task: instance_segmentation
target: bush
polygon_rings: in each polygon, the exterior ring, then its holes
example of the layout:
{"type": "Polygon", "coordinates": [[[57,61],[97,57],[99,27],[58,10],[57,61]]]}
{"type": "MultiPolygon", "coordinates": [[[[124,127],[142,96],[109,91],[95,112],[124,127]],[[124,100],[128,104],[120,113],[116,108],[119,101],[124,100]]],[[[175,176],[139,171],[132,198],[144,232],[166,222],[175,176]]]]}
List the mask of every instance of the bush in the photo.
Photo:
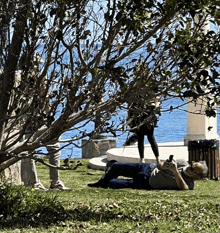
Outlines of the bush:
{"type": "Polygon", "coordinates": [[[16,186],[8,183],[2,179],[0,179],[0,229],[7,227],[26,227],[24,226],[37,227],[42,226],[46,227],[53,223],[65,220],[67,214],[62,204],[57,200],[56,196],[52,196],[52,194],[47,192],[40,192],[33,189],[22,186],[16,186]]]}

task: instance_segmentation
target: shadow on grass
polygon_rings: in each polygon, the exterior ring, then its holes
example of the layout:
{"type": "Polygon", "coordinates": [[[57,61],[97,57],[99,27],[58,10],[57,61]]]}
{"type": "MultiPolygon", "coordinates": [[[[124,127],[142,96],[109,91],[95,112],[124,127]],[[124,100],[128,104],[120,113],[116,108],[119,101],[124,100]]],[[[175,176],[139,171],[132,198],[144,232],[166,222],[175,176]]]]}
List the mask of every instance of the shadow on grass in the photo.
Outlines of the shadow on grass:
{"type": "Polygon", "coordinates": [[[53,207],[48,207],[37,209],[34,211],[22,211],[19,215],[15,216],[12,215],[0,220],[0,229],[30,228],[49,228],[52,226],[60,226],[63,222],[65,226],[68,221],[76,223],[75,227],[80,227],[82,223],[91,222],[95,225],[101,222],[104,223],[116,222],[118,221],[123,222],[136,221],[145,222],[159,221],[157,220],[165,221],[169,218],[169,223],[173,222],[174,225],[181,220],[184,221],[188,221],[197,222],[198,219],[204,220],[204,225],[211,224],[211,217],[214,225],[217,225],[218,220],[219,206],[208,203],[199,205],[195,203],[190,206],[183,202],[177,203],[170,203],[157,201],[157,202],[148,203],[151,212],[147,212],[143,209],[142,211],[136,210],[126,205],[121,206],[115,203],[111,204],[99,205],[98,204],[93,207],[81,204],[78,204],[71,209],[66,209],[60,204],[53,207]]]}
{"type": "MultiPolygon", "coordinates": [[[[26,212],[24,211],[19,214],[19,216],[12,216],[14,215],[8,216],[4,219],[1,215],[0,224],[0,229],[9,229],[31,227],[35,228],[42,227],[47,228],[53,225],[59,225],[60,222],[70,221],[85,222],[93,221],[98,222],[109,222],[115,219],[119,219],[120,212],[116,213],[110,210],[106,210],[102,209],[97,210],[96,208],[91,209],[90,207],[81,205],[71,210],[66,210],[61,206],[58,208],[42,208],[44,209],[34,211],[34,212],[30,211],[26,212]]],[[[129,216],[120,217],[120,219],[124,218],[129,219],[129,216]]]]}

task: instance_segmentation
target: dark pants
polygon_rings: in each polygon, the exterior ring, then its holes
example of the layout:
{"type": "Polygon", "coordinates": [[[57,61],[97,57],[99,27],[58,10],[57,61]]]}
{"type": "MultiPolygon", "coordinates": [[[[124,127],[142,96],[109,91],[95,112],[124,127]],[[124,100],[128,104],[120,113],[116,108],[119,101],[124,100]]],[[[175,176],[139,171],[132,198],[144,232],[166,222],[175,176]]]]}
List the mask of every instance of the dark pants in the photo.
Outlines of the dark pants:
{"type": "Polygon", "coordinates": [[[143,159],[144,157],[144,136],[147,135],[147,137],[152,149],[155,156],[155,157],[159,157],[159,152],[158,147],[154,134],[154,127],[153,125],[149,127],[147,128],[149,129],[144,129],[147,127],[142,126],[137,130],[135,132],[137,136],[138,140],[138,147],[140,158],[143,159]]]}
{"type": "MultiPolygon", "coordinates": [[[[134,118],[131,123],[131,128],[135,127],[141,124],[147,117],[152,116],[152,121],[142,125],[136,129],[130,131],[134,133],[129,139],[132,141],[131,142],[139,141],[138,142],[138,149],[141,160],[144,159],[144,139],[145,135],[146,135],[150,144],[155,157],[159,157],[159,151],[158,147],[154,134],[154,128],[158,126],[157,125],[158,118],[153,112],[153,108],[151,111],[147,112],[141,117],[134,117],[134,118]]],[[[136,115],[131,110],[129,113],[129,118],[131,118],[136,115]]],[[[129,140],[125,144],[130,145],[129,140]]]]}
{"type": "Polygon", "coordinates": [[[108,173],[101,179],[106,183],[107,187],[114,188],[125,188],[144,189],[152,189],[149,185],[149,178],[153,169],[155,169],[156,165],[149,163],[123,163],[117,162],[112,165],[112,166],[108,173]],[[131,178],[133,179],[118,179],[116,178],[120,176],[122,176],[131,178]]]}

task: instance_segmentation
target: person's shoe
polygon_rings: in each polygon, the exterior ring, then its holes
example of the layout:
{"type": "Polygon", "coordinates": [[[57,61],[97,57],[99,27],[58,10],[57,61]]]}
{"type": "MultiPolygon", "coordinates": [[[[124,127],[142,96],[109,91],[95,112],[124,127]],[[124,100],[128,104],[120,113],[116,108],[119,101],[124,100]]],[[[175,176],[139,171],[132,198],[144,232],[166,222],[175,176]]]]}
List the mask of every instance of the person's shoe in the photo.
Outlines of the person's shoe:
{"type": "Polygon", "coordinates": [[[89,182],[88,187],[93,187],[100,188],[98,187],[107,188],[107,186],[106,181],[105,183],[103,179],[100,179],[98,182],[94,183],[90,183],[89,182]]]}
{"type": "Polygon", "coordinates": [[[48,191],[48,189],[43,186],[40,182],[37,182],[33,184],[32,187],[36,190],[48,191]]]}
{"type": "Polygon", "coordinates": [[[64,186],[63,182],[59,180],[55,182],[51,182],[50,189],[50,190],[54,190],[59,191],[59,190],[64,191],[70,191],[73,189],[64,186]]]}

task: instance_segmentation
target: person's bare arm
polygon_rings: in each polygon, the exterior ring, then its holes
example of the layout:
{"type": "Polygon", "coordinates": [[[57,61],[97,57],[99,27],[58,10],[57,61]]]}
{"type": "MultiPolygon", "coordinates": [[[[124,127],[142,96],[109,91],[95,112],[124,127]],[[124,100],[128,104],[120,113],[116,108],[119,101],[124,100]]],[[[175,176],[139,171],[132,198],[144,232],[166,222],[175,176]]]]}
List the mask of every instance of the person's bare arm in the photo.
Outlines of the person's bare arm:
{"type": "Polygon", "coordinates": [[[174,173],[176,180],[178,186],[180,190],[189,190],[189,187],[188,186],[182,177],[178,170],[175,172],[174,173]]]}
{"type": "Polygon", "coordinates": [[[172,161],[170,163],[169,161],[168,170],[169,170],[173,172],[174,173],[177,184],[180,190],[189,190],[189,187],[188,186],[182,177],[177,168],[177,166],[176,162],[172,161]]]}
{"type": "Polygon", "coordinates": [[[160,170],[167,170],[168,169],[165,162],[162,162],[160,160],[156,161],[157,163],[157,168],[160,170]]]}

